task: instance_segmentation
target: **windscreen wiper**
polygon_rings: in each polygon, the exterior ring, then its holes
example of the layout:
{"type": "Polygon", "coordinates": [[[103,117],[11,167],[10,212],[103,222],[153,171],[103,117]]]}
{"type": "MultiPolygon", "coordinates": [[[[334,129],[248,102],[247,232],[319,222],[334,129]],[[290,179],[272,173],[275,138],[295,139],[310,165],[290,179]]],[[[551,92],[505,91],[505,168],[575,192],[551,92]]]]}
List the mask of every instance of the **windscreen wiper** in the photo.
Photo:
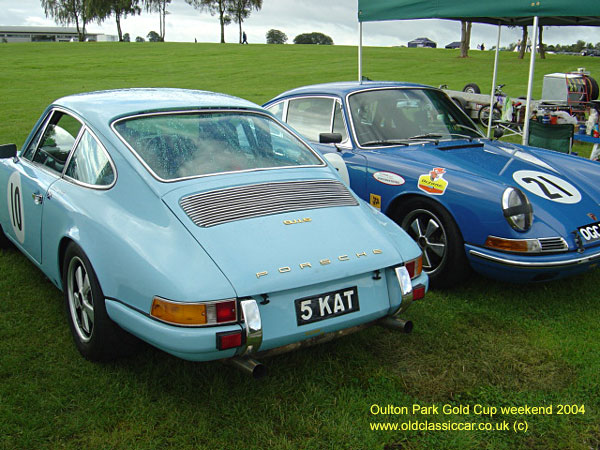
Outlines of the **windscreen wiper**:
{"type": "Polygon", "coordinates": [[[411,140],[428,139],[438,139],[442,137],[442,135],[441,134],[433,133],[426,133],[428,134],[424,134],[412,136],[409,138],[407,138],[411,140]]]}
{"type": "Polygon", "coordinates": [[[443,136],[440,134],[432,133],[429,133],[425,134],[412,136],[407,139],[412,140],[426,140],[432,142],[436,145],[438,144],[439,140],[443,136]]]}
{"type": "Polygon", "coordinates": [[[364,147],[371,146],[386,146],[399,145],[408,146],[409,144],[404,140],[370,140],[372,141],[367,141],[359,144],[364,147]]]}
{"type": "Polygon", "coordinates": [[[452,133],[448,134],[452,137],[454,137],[463,138],[469,140],[469,142],[472,142],[474,138],[471,136],[458,133],[452,133]]]}

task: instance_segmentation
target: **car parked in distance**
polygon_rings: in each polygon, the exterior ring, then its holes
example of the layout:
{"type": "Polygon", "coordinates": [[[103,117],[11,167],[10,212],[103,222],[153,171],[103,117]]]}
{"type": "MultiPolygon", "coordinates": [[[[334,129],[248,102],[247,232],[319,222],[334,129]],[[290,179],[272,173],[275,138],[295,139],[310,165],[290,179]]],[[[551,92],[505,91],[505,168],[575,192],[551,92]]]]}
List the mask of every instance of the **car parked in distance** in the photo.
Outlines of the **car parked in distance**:
{"type": "Polygon", "coordinates": [[[596,57],[600,56],[600,50],[596,49],[585,49],[581,51],[581,55],[584,56],[596,56],[596,57]]]}
{"type": "Polygon", "coordinates": [[[227,359],[259,376],[263,369],[251,357],[257,354],[274,353],[330,339],[377,323],[410,331],[411,324],[398,317],[413,301],[423,297],[428,287],[427,275],[421,272],[421,249],[401,228],[350,192],[318,152],[259,106],[241,99],[211,92],[172,89],[129,89],[72,95],[55,101],[44,111],[18,154],[15,145],[0,146],[0,244],[14,243],[64,294],[70,328],[80,353],[93,361],[113,358],[130,340],[128,333],[183,359],[203,361],[227,359]]]}
{"type": "Polygon", "coordinates": [[[297,88],[279,95],[263,106],[309,140],[335,165],[357,194],[398,223],[418,242],[424,253],[423,265],[433,286],[441,287],[459,284],[469,274],[469,267],[482,274],[512,282],[547,281],[595,268],[600,260],[600,186],[597,182],[599,171],[598,164],[579,157],[541,149],[486,139],[468,116],[440,89],[418,84],[395,82],[339,82],[297,88]]]}

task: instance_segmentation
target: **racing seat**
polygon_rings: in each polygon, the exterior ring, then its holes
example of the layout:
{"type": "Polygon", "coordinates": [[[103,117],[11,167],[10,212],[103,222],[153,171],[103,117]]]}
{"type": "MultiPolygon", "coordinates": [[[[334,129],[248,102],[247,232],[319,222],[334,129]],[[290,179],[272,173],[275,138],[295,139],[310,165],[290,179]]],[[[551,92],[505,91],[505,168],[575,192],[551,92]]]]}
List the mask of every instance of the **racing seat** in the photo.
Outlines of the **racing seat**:
{"type": "Polygon", "coordinates": [[[530,120],[529,125],[529,130],[528,145],[570,154],[572,147],[574,131],[574,124],[543,124],[534,120],[530,120]]]}

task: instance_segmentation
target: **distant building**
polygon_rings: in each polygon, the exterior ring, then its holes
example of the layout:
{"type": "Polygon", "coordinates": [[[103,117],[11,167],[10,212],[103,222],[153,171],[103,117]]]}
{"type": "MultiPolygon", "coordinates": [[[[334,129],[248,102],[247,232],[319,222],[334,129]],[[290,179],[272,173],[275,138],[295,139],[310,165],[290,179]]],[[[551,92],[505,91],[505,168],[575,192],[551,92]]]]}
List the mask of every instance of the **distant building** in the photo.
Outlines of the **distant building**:
{"type": "Polygon", "coordinates": [[[461,45],[462,44],[458,41],[455,41],[445,46],[446,49],[459,49],[461,45]]]}
{"type": "Polygon", "coordinates": [[[410,48],[419,47],[423,47],[436,48],[437,44],[433,41],[425,37],[421,37],[408,42],[408,47],[410,48]]]}
{"type": "MultiPolygon", "coordinates": [[[[37,27],[15,26],[0,26],[0,42],[62,42],[79,41],[76,27],[37,27]]],[[[91,41],[117,41],[119,37],[100,33],[94,33],[86,32],[86,40],[91,41]]]]}

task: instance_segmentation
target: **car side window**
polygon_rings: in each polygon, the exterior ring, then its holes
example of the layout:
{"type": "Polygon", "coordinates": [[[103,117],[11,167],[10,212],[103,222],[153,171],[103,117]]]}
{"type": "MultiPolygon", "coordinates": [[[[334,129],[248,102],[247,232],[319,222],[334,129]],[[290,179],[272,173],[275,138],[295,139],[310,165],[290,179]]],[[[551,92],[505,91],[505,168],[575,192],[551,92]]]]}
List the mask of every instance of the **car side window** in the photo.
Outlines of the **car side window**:
{"type": "Polygon", "coordinates": [[[285,100],[274,105],[272,105],[267,108],[266,109],[276,117],[280,120],[283,120],[283,114],[285,102],[285,100]]]}
{"type": "Polygon", "coordinates": [[[43,165],[54,171],[62,173],[65,163],[78,135],[82,125],[78,120],[63,112],[57,111],[53,115],[43,135],[36,152],[33,157],[33,161],[43,165]]]}
{"type": "Polygon", "coordinates": [[[21,157],[31,161],[34,153],[43,131],[46,123],[48,120],[48,116],[44,121],[37,130],[34,136],[29,145],[26,149],[21,155],[21,157]]]}
{"type": "Polygon", "coordinates": [[[116,177],[108,156],[105,151],[96,139],[91,134],[88,130],[85,130],[77,146],[66,170],[65,175],[73,179],[92,186],[110,186],[116,177]]]}
{"type": "Polygon", "coordinates": [[[340,133],[342,136],[342,142],[346,141],[348,137],[344,121],[340,103],[336,101],[334,106],[333,129],[333,133],[340,133]]]}
{"type": "Polygon", "coordinates": [[[287,123],[295,129],[306,138],[314,142],[319,142],[319,133],[331,132],[332,124],[333,102],[336,100],[329,98],[316,98],[303,98],[290,100],[288,108],[287,119],[287,123]]]}

